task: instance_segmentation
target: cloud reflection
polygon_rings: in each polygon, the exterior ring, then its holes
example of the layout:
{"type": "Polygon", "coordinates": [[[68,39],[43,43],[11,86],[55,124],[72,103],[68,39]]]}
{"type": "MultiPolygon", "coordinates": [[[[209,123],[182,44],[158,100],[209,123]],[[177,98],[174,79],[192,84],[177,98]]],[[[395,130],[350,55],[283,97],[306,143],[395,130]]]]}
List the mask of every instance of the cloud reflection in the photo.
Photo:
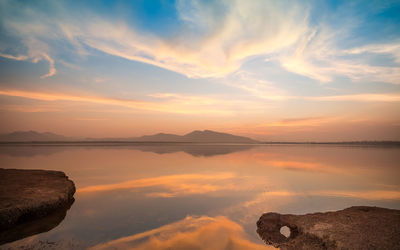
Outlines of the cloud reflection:
{"type": "Polygon", "coordinates": [[[245,249],[269,249],[261,241],[257,244],[252,242],[247,238],[241,226],[234,222],[224,217],[215,217],[215,218],[204,216],[197,218],[188,216],[184,219],[149,231],[121,238],[97,245],[91,248],[91,250],[112,249],[134,249],[138,250],[151,249],[159,250],[166,249],[216,249],[234,249],[238,250],[245,249]]]}
{"type": "Polygon", "coordinates": [[[100,192],[127,189],[136,190],[153,187],[161,187],[163,191],[147,193],[148,196],[155,197],[172,197],[185,195],[202,194],[223,190],[234,190],[238,188],[234,185],[239,181],[240,178],[231,173],[220,173],[218,174],[209,175],[199,174],[191,174],[164,176],[149,178],[138,179],[114,184],[90,186],[78,189],[78,193],[83,193],[100,192]]]}
{"type": "Polygon", "coordinates": [[[400,191],[396,190],[369,190],[365,191],[343,190],[330,190],[312,191],[296,192],[285,190],[278,190],[272,191],[262,193],[252,201],[245,202],[244,205],[246,207],[260,202],[264,202],[266,197],[272,197],[276,196],[278,197],[301,196],[310,196],[343,197],[354,198],[368,200],[400,200],[400,191]]]}

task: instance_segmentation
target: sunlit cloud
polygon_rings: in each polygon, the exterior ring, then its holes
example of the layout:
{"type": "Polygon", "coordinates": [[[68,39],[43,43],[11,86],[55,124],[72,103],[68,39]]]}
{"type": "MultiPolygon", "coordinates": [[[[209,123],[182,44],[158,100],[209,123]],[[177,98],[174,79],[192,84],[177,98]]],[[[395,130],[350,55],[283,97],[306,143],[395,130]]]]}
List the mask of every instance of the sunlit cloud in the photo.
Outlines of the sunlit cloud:
{"type": "Polygon", "coordinates": [[[329,82],[333,80],[335,76],[346,76],[355,81],[372,81],[385,82],[395,84],[400,84],[400,65],[374,65],[369,62],[367,56],[363,58],[363,54],[373,53],[377,55],[389,57],[388,60],[394,57],[397,62],[399,61],[399,50],[400,42],[388,44],[387,43],[368,45],[357,47],[350,49],[340,49],[340,40],[346,40],[346,36],[353,27],[351,25],[343,27],[341,30],[332,30],[326,25],[321,25],[318,27],[310,28],[297,43],[283,55],[277,58],[281,63],[281,65],[289,71],[315,79],[321,82],[329,82]],[[345,56],[359,54],[358,58],[345,56]]]}
{"type": "Polygon", "coordinates": [[[283,89],[278,87],[272,82],[260,79],[261,77],[257,76],[256,74],[241,70],[240,70],[230,75],[230,77],[222,82],[226,85],[243,90],[255,97],[268,101],[283,101],[295,98],[296,97],[291,96],[283,89]]]}
{"type": "Polygon", "coordinates": [[[11,18],[5,22],[5,26],[21,37],[27,47],[35,47],[29,51],[41,52],[43,59],[48,60],[50,64],[49,76],[55,70],[53,61],[48,59],[43,54],[48,50],[44,48],[38,49],[25,37],[43,37],[52,40],[62,37],[67,40],[75,47],[80,55],[86,55],[85,45],[108,54],[157,66],[183,74],[189,77],[221,77],[233,72],[239,68],[245,60],[252,57],[276,52],[296,42],[307,28],[307,14],[304,7],[297,3],[283,4],[272,1],[254,1],[250,2],[236,1],[223,1],[218,3],[191,1],[177,1],[176,7],[182,26],[173,38],[167,39],[137,31],[130,25],[121,20],[111,21],[91,14],[89,18],[77,22],[71,18],[61,20],[57,18],[37,16],[31,13],[28,17],[33,21],[15,20],[11,18]],[[223,6],[223,13],[216,13],[211,10],[219,4],[223,6]]]}
{"type": "Polygon", "coordinates": [[[386,54],[392,56],[396,62],[400,63],[400,41],[396,41],[396,42],[389,43],[375,44],[371,44],[363,46],[350,49],[343,51],[343,53],[356,55],[365,53],[382,54],[386,54]]]}
{"type": "Polygon", "coordinates": [[[83,121],[104,121],[109,119],[103,118],[77,118],[74,120],[83,121]]]}
{"type": "Polygon", "coordinates": [[[277,127],[289,127],[310,126],[319,126],[326,123],[333,121],[338,119],[335,117],[303,117],[299,118],[291,118],[283,119],[279,121],[266,124],[262,125],[264,126],[277,127]]]}
{"type": "MultiPolygon", "coordinates": [[[[90,47],[111,55],[156,66],[194,78],[215,77],[224,77],[239,70],[245,62],[257,57],[280,63],[286,70],[323,82],[328,82],[338,75],[344,75],[356,81],[366,80],[373,81],[381,81],[396,84],[400,83],[400,66],[377,66],[369,63],[367,58],[342,58],[347,55],[362,55],[370,53],[394,58],[395,62],[399,63],[399,41],[376,44],[367,44],[344,49],[340,47],[341,41],[349,38],[345,36],[357,27],[351,23],[340,30],[333,30],[328,23],[311,24],[309,18],[311,9],[308,5],[300,2],[250,1],[228,1],[204,2],[194,1],[177,1],[176,5],[177,15],[180,25],[176,30],[173,37],[160,37],[149,32],[140,31],[131,24],[121,19],[108,19],[89,12],[86,18],[77,21],[71,16],[64,13],[63,17],[41,16],[27,10],[21,10],[27,20],[20,20],[10,17],[4,21],[4,26],[18,36],[28,49],[27,55],[2,55],[10,59],[39,61],[46,60],[49,64],[49,72],[41,77],[49,77],[56,73],[54,58],[50,56],[51,47],[44,40],[66,40],[74,47],[78,56],[86,56],[90,53],[85,48],[90,47]]],[[[4,8],[13,8],[6,2],[4,8]]]]}
{"type": "Polygon", "coordinates": [[[0,110],[7,111],[16,112],[31,113],[50,112],[60,112],[61,110],[60,108],[49,105],[1,105],[0,108],[0,110]]]}
{"type": "Polygon", "coordinates": [[[90,248],[91,250],[110,249],[134,249],[138,250],[151,249],[157,250],[168,249],[212,249],[216,250],[235,249],[239,250],[243,249],[275,249],[267,246],[262,242],[257,243],[251,242],[241,226],[234,222],[224,217],[210,217],[204,216],[196,218],[188,216],[184,219],[152,230],[103,243],[90,248]]]}
{"type": "Polygon", "coordinates": [[[73,95],[58,93],[34,92],[14,90],[0,90],[0,95],[26,98],[44,101],[60,101],[83,102],[98,104],[113,105],[139,110],[153,111],[170,113],[193,114],[203,114],[201,113],[226,115],[232,112],[228,109],[222,107],[228,103],[221,100],[214,99],[207,97],[184,97],[176,98],[169,102],[150,102],[133,100],[102,97],[95,96],[73,95]],[[216,109],[217,105],[221,109],[216,109]]]}
{"type": "Polygon", "coordinates": [[[306,98],[310,100],[323,101],[349,101],[370,102],[400,102],[400,94],[356,94],[352,95],[348,95],[328,96],[312,97],[308,97],[306,98]]]}
{"type": "Polygon", "coordinates": [[[49,66],[49,72],[41,76],[41,78],[46,78],[55,75],[56,73],[55,63],[53,58],[49,56],[48,51],[47,45],[44,43],[32,38],[28,39],[27,39],[25,43],[28,48],[28,55],[16,55],[16,56],[8,54],[0,53],[0,57],[2,57],[14,60],[21,61],[31,61],[34,63],[36,63],[43,60],[48,62],[49,66]]]}
{"type": "Polygon", "coordinates": [[[28,60],[29,58],[28,56],[20,55],[15,56],[13,55],[6,54],[0,53],[0,57],[2,57],[14,60],[20,61],[24,60],[28,60]]]}
{"type": "Polygon", "coordinates": [[[228,1],[221,4],[225,6],[226,13],[221,13],[217,19],[210,10],[210,3],[205,3],[194,1],[178,1],[177,8],[179,14],[183,21],[182,32],[177,34],[173,39],[167,40],[139,33],[122,22],[111,22],[99,19],[88,23],[84,31],[67,32],[73,36],[77,37],[90,47],[95,48],[109,54],[140,62],[151,64],[177,72],[181,73],[189,77],[221,77],[237,70],[247,57],[272,53],[294,43],[306,28],[306,19],[301,7],[295,4],[284,6],[271,1],[267,3],[264,1],[247,3],[242,1],[228,1]]]}

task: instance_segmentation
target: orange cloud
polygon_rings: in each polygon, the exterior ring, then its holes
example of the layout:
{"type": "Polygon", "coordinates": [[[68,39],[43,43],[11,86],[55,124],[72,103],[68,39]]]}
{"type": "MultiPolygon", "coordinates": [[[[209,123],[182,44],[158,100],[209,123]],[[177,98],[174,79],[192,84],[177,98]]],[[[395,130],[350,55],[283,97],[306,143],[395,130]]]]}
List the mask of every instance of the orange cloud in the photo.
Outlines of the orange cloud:
{"type": "Polygon", "coordinates": [[[194,4],[189,1],[179,1],[176,7],[183,26],[175,35],[173,39],[165,39],[140,33],[122,21],[111,22],[102,18],[93,18],[89,21],[75,25],[60,24],[65,35],[72,41],[78,40],[88,46],[112,55],[132,60],[154,65],[192,77],[221,77],[233,72],[239,68],[245,60],[252,56],[273,53],[295,43],[298,39],[307,29],[305,12],[300,10],[301,6],[293,3],[285,8],[272,1],[265,5],[263,1],[250,3],[240,1],[229,3],[229,11],[218,20],[208,12],[210,5],[202,2],[194,4]],[[206,32],[191,32],[200,29],[206,32]]]}
{"type": "Polygon", "coordinates": [[[323,101],[351,101],[372,102],[400,102],[400,95],[398,94],[355,94],[353,95],[343,95],[333,96],[311,97],[307,97],[306,99],[310,100],[323,101]]]}
{"type": "Polygon", "coordinates": [[[194,114],[201,114],[205,113],[210,114],[229,114],[232,112],[227,109],[222,108],[218,109],[224,105],[223,101],[207,97],[187,97],[175,98],[171,101],[167,102],[149,102],[134,100],[127,100],[112,98],[94,96],[72,95],[57,93],[34,92],[14,90],[0,90],[0,95],[26,98],[44,101],[60,101],[83,102],[98,104],[113,105],[140,110],[163,112],[171,113],[194,114]]]}
{"type": "Polygon", "coordinates": [[[120,249],[143,250],[148,249],[161,250],[174,249],[178,250],[183,249],[199,249],[197,250],[208,249],[219,250],[230,249],[243,250],[252,249],[256,250],[275,249],[275,248],[267,246],[262,242],[256,243],[250,241],[240,225],[224,217],[211,217],[203,216],[198,218],[192,217],[186,217],[185,219],[145,232],[103,243],[90,248],[91,250],[114,249],[120,249]]]}
{"type": "Polygon", "coordinates": [[[329,117],[305,117],[303,118],[294,118],[284,119],[280,121],[267,124],[263,125],[266,126],[286,127],[311,126],[318,126],[325,123],[326,123],[336,119],[333,117],[327,118],[329,117]]]}

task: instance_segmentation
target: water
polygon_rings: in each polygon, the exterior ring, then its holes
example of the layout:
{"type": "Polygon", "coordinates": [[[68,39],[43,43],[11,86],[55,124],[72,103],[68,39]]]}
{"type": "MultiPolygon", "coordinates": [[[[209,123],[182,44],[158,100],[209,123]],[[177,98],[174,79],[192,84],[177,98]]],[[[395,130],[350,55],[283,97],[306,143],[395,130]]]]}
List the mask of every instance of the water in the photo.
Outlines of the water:
{"type": "Polygon", "coordinates": [[[0,164],[4,168],[61,170],[66,173],[75,183],[77,190],[75,201],[63,220],[54,223],[51,230],[4,245],[4,249],[25,246],[40,248],[44,246],[57,248],[128,249],[268,249],[255,233],[256,222],[262,213],[271,211],[298,214],[320,211],[336,210],[356,205],[380,206],[400,209],[400,147],[373,147],[318,145],[264,145],[260,146],[242,145],[203,145],[185,144],[161,145],[148,144],[124,146],[0,146],[0,164]]]}

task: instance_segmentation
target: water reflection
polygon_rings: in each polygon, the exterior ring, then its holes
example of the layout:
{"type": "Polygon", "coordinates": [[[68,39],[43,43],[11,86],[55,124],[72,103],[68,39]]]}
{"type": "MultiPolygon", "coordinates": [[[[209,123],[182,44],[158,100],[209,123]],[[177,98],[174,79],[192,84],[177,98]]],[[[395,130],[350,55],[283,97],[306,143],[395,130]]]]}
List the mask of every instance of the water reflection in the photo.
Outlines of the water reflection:
{"type": "Polygon", "coordinates": [[[67,150],[67,149],[71,147],[55,147],[36,145],[15,145],[11,146],[6,144],[0,144],[0,155],[4,155],[14,157],[28,157],[43,156],[47,156],[67,150]]]}
{"type": "Polygon", "coordinates": [[[208,157],[233,153],[236,152],[245,151],[257,146],[254,144],[198,144],[176,143],[131,143],[133,144],[125,143],[120,144],[118,143],[113,143],[103,144],[86,142],[88,143],[67,143],[63,144],[61,143],[52,145],[46,144],[29,145],[25,144],[17,144],[13,145],[7,144],[0,144],[0,154],[17,157],[24,157],[45,156],[69,150],[73,150],[79,148],[94,149],[98,148],[105,149],[112,149],[119,148],[135,150],[139,150],[143,152],[152,152],[158,154],[170,154],[178,152],[183,152],[196,157],[208,157]]]}
{"type": "Polygon", "coordinates": [[[255,243],[249,240],[241,226],[225,217],[214,217],[203,216],[198,218],[192,217],[187,217],[184,219],[149,231],[121,238],[97,245],[89,249],[92,250],[115,249],[124,249],[139,250],[152,249],[156,250],[171,249],[217,249],[234,249],[238,250],[259,249],[275,249],[271,247],[267,247],[262,243],[255,243]]]}
{"type": "Polygon", "coordinates": [[[165,176],[161,176],[153,178],[149,178],[137,179],[124,182],[106,185],[96,185],[78,189],[77,192],[83,194],[85,193],[110,191],[122,189],[129,189],[133,191],[138,191],[140,190],[148,196],[153,197],[171,197],[187,195],[195,195],[215,192],[223,190],[225,191],[232,190],[243,189],[243,186],[239,187],[237,185],[243,177],[236,176],[232,173],[217,173],[212,175],[198,174],[175,175],[165,176]]]}
{"type": "Polygon", "coordinates": [[[298,214],[320,211],[336,210],[355,205],[381,206],[400,209],[400,148],[315,146],[294,145],[256,146],[246,149],[226,144],[218,150],[219,145],[181,145],[177,148],[166,146],[143,146],[138,147],[126,146],[67,147],[61,151],[27,157],[6,153],[0,154],[0,164],[7,168],[51,169],[65,171],[77,186],[76,201],[61,224],[49,232],[12,243],[15,248],[43,241],[60,242],[61,246],[69,246],[71,242],[80,246],[73,248],[104,247],[151,249],[178,248],[178,243],[199,249],[221,237],[225,245],[257,247],[262,244],[255,232],[255,223],[262,213],[270,211],[298,214]],[[188,227],[197,223],[199,227],[188,227]],[[223,148],[233,146],[228,151],[223,148]],[[205,244],[195,245],[197,241],[205,244]]]}
{"type": "Polygon", "coordinates": [[[0,245],[22,239],[40,233],[47,232],[56,227],[63,221],[66,215],[68,210],[72,205],[74,201],[72,200],[69,204],[64,207],[58,209],[47,216],[28,221],[7,229],[0,232],[0,245]]]}

